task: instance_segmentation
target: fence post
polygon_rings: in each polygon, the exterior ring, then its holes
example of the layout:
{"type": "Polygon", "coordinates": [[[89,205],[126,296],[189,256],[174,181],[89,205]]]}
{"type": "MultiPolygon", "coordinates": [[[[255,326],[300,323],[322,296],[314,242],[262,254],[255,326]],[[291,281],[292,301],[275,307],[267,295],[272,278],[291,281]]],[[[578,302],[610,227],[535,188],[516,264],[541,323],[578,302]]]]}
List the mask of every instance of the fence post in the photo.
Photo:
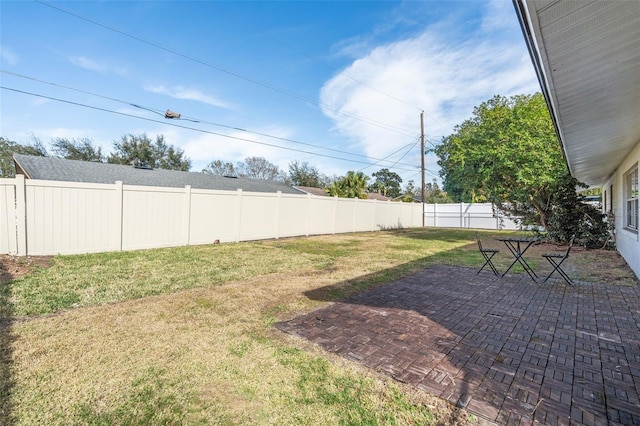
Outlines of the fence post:
{"type": "Polygon", "coordinates": [[[279,224],[280,206],[282,198],[282,191],[277,191],[276,208],[275,206],[274,223],[275,239],[279,239],[279,224]]]}
{"type": "Polygon", "coordinates": [[[242,208],[242,198],[243,194],[242,189],[238,189],[237,192],[236,213],[235,218],[235,243],[240,241],[241,230],[242,208]]]}
{"type": "Polygon", "coordinates": [[[309,227],[310,219],[309,221],[310,211],[310,206],[311,194],[307,192],[306,196],[305,211],[305,235],[309,237],[309,227]]]}
{"type": "MultiPolygon", "coordinates": [[[[376,210],[378,210],[378,200],[373,200],[373,212],[371,215],[371,227],[369,228],[371,231],[375,231],[376,229],[376,210]]],[[[388,201],[387,204],[391,202],[389,201],[388,201]]]]}
{"type": "Polygon", "coordinates": [[[336,232],[336,219],[337,211],[338,197],[336,196],[334,196],[333,210],[332,219],[332,234],[335,234],[336,232]]]}
{"type": "Polygon", "coordinates": [[[123,223],[124,217],[123,194],[123,181],[115,181],[115,200],[114,209],[116,220],[115,231],[116,251],[123,251],[123,223]]]}
{"type": "Polygon", "coordinates": [[[191,205],[191,185],[185,185],[183,208],[183,215],[184,219],[183,224],[183,239],[184,245],[190,245],[190,237],[191,205]]]}
{"type": "Polygon", "coordinates": [[[5,244],[5,249],[0,254],[6,253],[14,255],[17,254],[17,238],[16,209],[16,181],[14,177],[9,184],[0,185],[0,249],[3,241],[5,244]]]}
{"type": "Polygon", "coordinates": [[[28,253],[27,242],[26,215],[27,211],[26,200],[26,187],[25,176],[21,174],[16,174],[16,181],[15,191],[16,197],[16,215],[17,247],[17,252],[18,256],[26,256],[28,253]]]}
{"type": "Polygon", "coordinates": [[[437,210],[437,206],[438,204],[434,202],[433,207],[433,213],[434,227],[438,226],[437,225],[437,214],[438,216],[437,210]]]}

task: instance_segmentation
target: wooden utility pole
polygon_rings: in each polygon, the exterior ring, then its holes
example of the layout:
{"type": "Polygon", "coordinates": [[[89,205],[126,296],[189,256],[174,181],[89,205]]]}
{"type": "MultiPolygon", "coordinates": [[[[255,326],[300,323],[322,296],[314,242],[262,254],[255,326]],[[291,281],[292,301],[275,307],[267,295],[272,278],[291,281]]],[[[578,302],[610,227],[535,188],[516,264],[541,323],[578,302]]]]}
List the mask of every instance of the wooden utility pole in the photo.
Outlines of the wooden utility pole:
{"type": "Polygon", "coordinates": [[[422,220],[422,225],[424,228],[425,224],[424,212],[425,200],[425,149],[424,124],[424,111],[422,111],[420,116],[421,134],[421,201],[423,209],[422,220]]]}

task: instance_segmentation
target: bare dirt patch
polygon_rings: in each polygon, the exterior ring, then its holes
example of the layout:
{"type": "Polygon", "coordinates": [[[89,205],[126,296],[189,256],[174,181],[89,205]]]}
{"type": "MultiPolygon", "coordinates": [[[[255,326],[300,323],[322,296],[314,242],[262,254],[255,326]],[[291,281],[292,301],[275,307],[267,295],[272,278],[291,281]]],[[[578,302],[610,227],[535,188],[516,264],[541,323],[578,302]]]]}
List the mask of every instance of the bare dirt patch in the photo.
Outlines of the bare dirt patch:
{"type": "Polygon", "coordinates": [[[17,278],[24,276],[40,268],[45,268],[50,267],[53,263],[53,256],[20,256],[0,255],[0,283],[5,283],[17,278]]]}
{"type": "MultiPolygon", "coordinates": [[[[569,257],[562,266],[565,271],[573,278],[582,281],[601,283],[629,285],[638,285],[640,282],[633,271],[619,253],[615,250],[595,249],[586,249],[583,247],[573,246],[569,257]]],[[[566,252],[567,247],[548,243],[542,243],[534,246],[527,252],[526,257],[540,258],[541,253],[556,253],[561,254],[566,252]]],[[[551,268],[545,260],[541,260],[541,270],[550,272],[551,268]]]]}

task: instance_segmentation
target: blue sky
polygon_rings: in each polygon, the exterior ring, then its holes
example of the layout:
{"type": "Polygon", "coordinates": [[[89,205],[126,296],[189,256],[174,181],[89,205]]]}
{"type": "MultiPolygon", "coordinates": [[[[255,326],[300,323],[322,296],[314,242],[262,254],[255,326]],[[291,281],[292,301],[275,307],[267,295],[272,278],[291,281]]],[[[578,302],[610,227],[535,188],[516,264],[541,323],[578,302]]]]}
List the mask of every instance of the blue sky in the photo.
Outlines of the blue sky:
{"type": "MultiPolygon", "coordinates": [[[[214,159],[235,163],[251,156],[262,156],[287,172],[290,161],[305,161],[327,175],[344,175],[349,169],[371,174],[386,166],[404,179],[420,182],[419,161],[420,112],[424,110],[425,130],[429,143],[436,143],[472,114],[473,107],[497,94],[506,96],[537,92],[539,88],[510,0],[492,1],[246,1],[186,2],[156,1],[0,2],[0,135],[17,142],[28,142],[33,134],[47,144],[53,137],[90,138],[107,153],[122,134],[163,134],[169,143],[181,148],[192,161],[192,171],[199,171],[214,159]],[[162,114],[167,108],[182,114],[182,120],[165,120],[162,114]]],[[[438,171],[435,157],[427,156],[427,180],[438,171]]]]}

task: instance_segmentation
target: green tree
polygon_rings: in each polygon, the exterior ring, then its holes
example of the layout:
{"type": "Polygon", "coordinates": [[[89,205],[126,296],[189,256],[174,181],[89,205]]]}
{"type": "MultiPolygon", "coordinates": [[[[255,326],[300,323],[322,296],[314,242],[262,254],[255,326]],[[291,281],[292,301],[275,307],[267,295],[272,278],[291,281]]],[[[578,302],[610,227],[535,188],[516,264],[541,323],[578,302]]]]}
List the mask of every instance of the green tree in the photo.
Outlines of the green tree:
{"type": "Polygon", "coordinates": [[[204,173],[217,175],[224,176],[238,176],[234,166],[231,162],[225,162],[220,160],[216,160],[209,163],[202,171],[204,173]]]}
{"type": "Polygon", "coordinates": [[[15,177],[15,167],[13,159],[13,154],[19,154],[41,156],[48,156],[48,152],[42,143],[38,138],[34,137],[31,143],[23,144],[0,137],[0,178],[8,178],[15,177]]]}
{"type": "Polygon", "coordinates": [[[404,189],[404,192],[401,198],[402,203],[403,202],[415,202],[420,201],[415,199],[415,197],[419,195],[420,190],[419,189],[415,187],[415,184],[413,180],[409,180],[406,185],[404,189]]]}
{"type": "Polygon", "coordinates": [[[53,140],[52,139],[51,148],[55,156],[67,159],[97,162],[104,162],[104,157],[100,147],[96,147],[91,139],[87,138],[75,139],[57,138],[53,140]]]}
{"type": "Polygon", "coordinates": [[[455,201],[474,202],[491,201],[503,210],[518,215],[524,215],[525,223],[536,223],[546,226],[552,209],[553,192],[556,183],[569,174],[543,96],[538,93],[533,95],[522,95],[506,98],[498,95],[475,108],[472,118],[455,127],[453,134],[445,138],[434,151],[438,157],[445,190],[455,201]]]}
{"type": "Polygon", "coordinates": [[[289,169],[288,178],[291,184],[292,185],[323,188],[327,185],[328,178],[320,173],[316,167],[311,166],[306,162],[292,161],[289,165],[289,169]]]}
{"type": "Polygon", "coordinates": [[[367,195],[366,190],[369,177],[360,172],[348,171],[347,175],[334,181],[334,182],[325,189],[328,195],[343,198],[355,198],[366,199],[367,195]]]}
{"type": "Polygon", "coordinates": [[[389,171],[386,167],[371,175],[376,179],[369,187],[369,191],[377,192],[383,195],[393,198],[398,197],[401,192],[401,188],[402,178],[397,173],[389,171]]]}
{"type": "Polygon", "coordinates": [[[146,134],[138,135],[129,134],[122,136],[121,141],[114,141],[113,147],[114,151],[108,156],[107,162],[117,164],[131,164],[137,162],[148,165],[154,168],[185,171],[189,170],[191,166],[191,160],[184,157],[184,151],[166,143],[163,135],[158,135],[153,142],[146,134]]]}
{"type": "Polygon", "coordinates": [[[238,174],[245,177],[257,179],[281,181],[285,182],[285,173],[280,170],[277,166],[271,163],[263,157],[247,157],[244,162],[238,162],[237,165],[238,174]]]}
{"type": "Polygon", "coordinates": [[[433,204],[438,203],[450,203],[454,202],[448,194],[440,188],[435,178],[433,181],[425,183],[425,202],[433,204]]]}

